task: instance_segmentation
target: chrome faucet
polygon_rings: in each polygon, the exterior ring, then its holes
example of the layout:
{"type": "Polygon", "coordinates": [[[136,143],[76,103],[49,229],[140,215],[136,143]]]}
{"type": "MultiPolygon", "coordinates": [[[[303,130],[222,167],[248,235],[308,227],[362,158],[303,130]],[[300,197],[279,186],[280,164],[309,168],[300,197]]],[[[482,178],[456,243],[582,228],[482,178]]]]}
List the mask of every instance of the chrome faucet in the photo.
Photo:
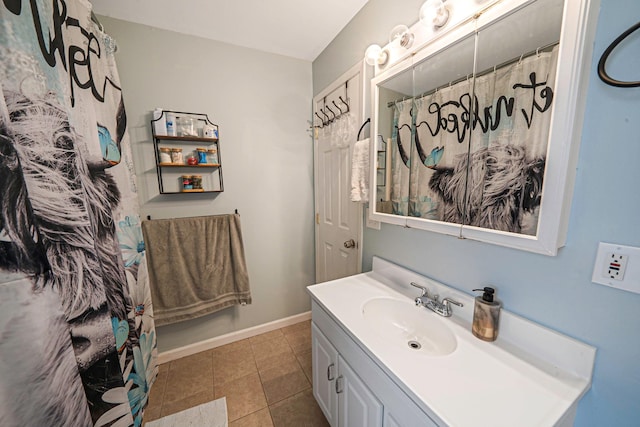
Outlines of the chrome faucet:
{"type": "Polygon", "coordinates": [[[421,290],[421,296],[415,298],[415,302],[416,306],[423,306],[444,317],[450,317],[452,314],[450,303],[463,308],[463,304],[447,297],[440,301],[438,295],[429,296],[427,289],[411,281],[411,285],[421,290]]]}

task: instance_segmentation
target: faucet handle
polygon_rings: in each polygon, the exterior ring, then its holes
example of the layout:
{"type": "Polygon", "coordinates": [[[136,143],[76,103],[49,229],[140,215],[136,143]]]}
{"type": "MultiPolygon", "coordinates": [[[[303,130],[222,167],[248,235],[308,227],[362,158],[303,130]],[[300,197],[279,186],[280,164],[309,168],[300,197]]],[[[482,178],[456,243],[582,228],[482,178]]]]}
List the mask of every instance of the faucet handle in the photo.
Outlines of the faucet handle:
{"type": "Polygon", "coordinates": [[[447,297],[442,300],[442,304],[447,305],[450,303],[460,307],[464,307],[463,303],[458,302],[447,297]]]}
{"type": "Polygon", "coordinates": [[[424,287],[414,282],[410,282],[410,286],[411,285],[421,290],[421,297],[424,296],[428,296],[428,290],[424,287]]]}

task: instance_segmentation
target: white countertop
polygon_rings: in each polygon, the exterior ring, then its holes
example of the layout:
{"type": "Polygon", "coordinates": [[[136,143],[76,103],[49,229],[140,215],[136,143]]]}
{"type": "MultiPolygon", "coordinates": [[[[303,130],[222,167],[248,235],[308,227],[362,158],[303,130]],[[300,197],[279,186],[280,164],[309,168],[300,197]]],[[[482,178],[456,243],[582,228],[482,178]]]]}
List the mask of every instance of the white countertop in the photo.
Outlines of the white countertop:
{"type": "MultiPolygon", "coordinates": [[[[494,344],[481,341],[472,335],[468,318],[469,309],[473,310],[473,298],[452,289],[448,295],[444,285],[436,284],[442,297],[451,295],[465,303],[464,315],[444,318],[422,307],[415,307],[409,295],[419,296],[419,291],[406,284],[407,292],[397,283],[387,277],[381,277],[374,264],[374,271],[308,287],[314,300],[328,312],[339,324],[427,414],[432,414],[450,426],[533,427],[558,425],[565,415],[575,409],[577,402],[589,388],[595,352],[594,348],[502,310],[501,319],[509,325],[494,344]],[[456,335],[457,347],[450,355],[432,356],[411,350],[408,346],[390,345],[362,316],[363,306],[369,299],[384,297],[410,302],[412,309],[424,311],[425,315],[436,317],[456,335]],[[572,372],[565,366],[586,366],[582,371],[572,372]],[[527,347],[525,333],[538,341],[527,347]],[[532,350],[546,347],[543,354],[533,354],[532,350]],[[557,354],[548,346],[557,348],[557,354]]],[[[434,285],[433,281],[417,276],[415,281],[434,285]]],[[[377,264],[388,268],[390,263],[378,259],[377,264]]]]}

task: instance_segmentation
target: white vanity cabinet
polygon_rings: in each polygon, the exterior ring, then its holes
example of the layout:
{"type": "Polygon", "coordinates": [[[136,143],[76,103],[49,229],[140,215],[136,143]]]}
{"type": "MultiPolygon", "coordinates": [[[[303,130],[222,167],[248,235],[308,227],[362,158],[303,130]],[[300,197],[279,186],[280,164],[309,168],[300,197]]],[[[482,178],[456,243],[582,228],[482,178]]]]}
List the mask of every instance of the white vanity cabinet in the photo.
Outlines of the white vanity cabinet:
{"type": "Polygon", "coordinates": [[[313,393],[317,402],[331,426],[337,426],[338,414],[338,394],[335,388],[335,382],[337,375],[338,353],[335,348],[320,331],[315,324],[312,324],[312,353],[313,393]]]}
{"type": "Polygon", "coordinates": [[[491,344],[478,339],[471,334],[474,299],[469,295],[382,259],[373,257],[373,271],[307,287],[312,299],[313,388],[315,397],[333,427],[383,426],[388,427],[448,426],[457,427],[567,427],[572,425],[580,400],[590,388],[596,351],[593,347],[515,315],[503,308],[500,318],[500,336],[491,344]],[[416,292],[412,282],[425,286],[429,292],[461,302],[464,306],[455,308],[452,317],[445,318],[414,304],[416,292]]]}
{"type": "Polygon", "coordinates": [[[312,326],[313,376],[313,387],[314,395],[330,424],[335,427],[339,426],[360,427],[377,427],[382,426],[382,405],[346,361],[339,354],[335,348],[315,325],[312,326]]]}
{"type": "Polygon", "coordinates": [[[318,305],[314,302],[312,306],[312,348],[313,370],[313,394],[332,427],[411,427],[424,426],[429,427],[437,425],[411,400],[331,317],[318,305]]]}

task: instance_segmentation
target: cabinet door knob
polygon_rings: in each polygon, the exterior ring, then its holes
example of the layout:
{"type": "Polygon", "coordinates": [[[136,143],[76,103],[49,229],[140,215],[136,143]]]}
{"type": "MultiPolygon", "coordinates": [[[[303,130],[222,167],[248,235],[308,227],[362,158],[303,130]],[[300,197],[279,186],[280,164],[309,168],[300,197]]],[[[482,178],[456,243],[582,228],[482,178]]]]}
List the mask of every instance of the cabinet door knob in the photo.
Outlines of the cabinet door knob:
{"type": "Polygon", "coordinates": [[[327,380],[331,381],[331,380],[335,379],[333,372],[334,363],[331,363],[327,368],[327,380]]]}
{"type": "Polygon", "coordinates": [[[335,386],[336,390],[336,393],[339,394],[343,392],[342,382],[340,381],[344,378],[343,377],[341,374],[336,380],[335,386]]]}

